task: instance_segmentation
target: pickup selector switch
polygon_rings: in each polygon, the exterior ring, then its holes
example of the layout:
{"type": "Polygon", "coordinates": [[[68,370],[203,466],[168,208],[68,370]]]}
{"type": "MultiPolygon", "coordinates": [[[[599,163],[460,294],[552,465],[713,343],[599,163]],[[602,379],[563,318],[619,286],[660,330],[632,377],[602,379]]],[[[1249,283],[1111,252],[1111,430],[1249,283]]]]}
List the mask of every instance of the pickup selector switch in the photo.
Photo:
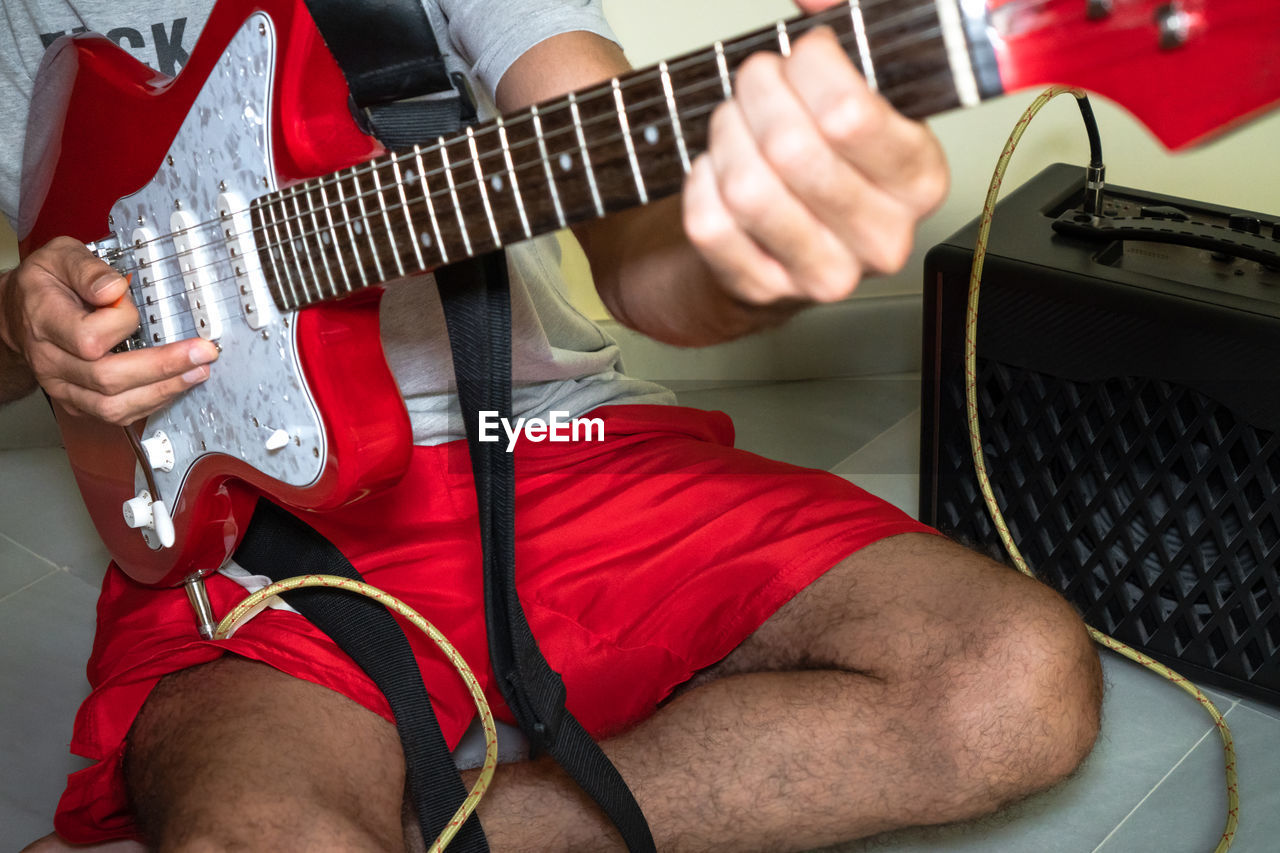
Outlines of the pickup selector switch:
{"type": "Polygon", "coordinates": [[[290,442],[290,435],[285,429],[275,429],[265,441],[265,446],[268,451],[277,451],[287,446],[290,442]]]}

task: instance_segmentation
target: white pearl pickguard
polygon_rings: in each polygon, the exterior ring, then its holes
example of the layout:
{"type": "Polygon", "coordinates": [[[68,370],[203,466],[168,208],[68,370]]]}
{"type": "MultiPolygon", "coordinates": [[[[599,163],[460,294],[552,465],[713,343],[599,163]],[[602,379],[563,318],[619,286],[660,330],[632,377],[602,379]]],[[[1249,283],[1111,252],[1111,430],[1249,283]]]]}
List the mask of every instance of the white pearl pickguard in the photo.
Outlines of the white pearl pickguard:
{"type": "MultiPolygon", "coordinates": [[[[302,375],[292,313],[281,313],[270,300],[255,252],[243,249],[252,241],[229,242],[224,231],[238,233],[247,228],[248,216],[220,217],[219,199],[230,194],[246,201],[276,188],[272,162],[270,113],[276,50],[275,32],[268,16],[258,13],[250,17],[230,43],[198,95],[154,178],[139,191],[118,201],[111,210],[112,228],[123,246],[146,264],[135,273],[130,287],[141,316],[140,338],[149,346],[202,334],[222,347],[209,379],[148,418],[144,439],[163,431],[172,447],[174,463],[168,472],[159,467],[151,471],[164,502],[174,508],[193,464],[214,454],[232,456],[288,486],[304,487],[317,481],[325,466],[326,448],[321,416],[302,375]],[[138,247],[136,240],[155,239],[138,247]]],[[[134,477],[139,492],[148,486],[141,466],[134,477]]]]}

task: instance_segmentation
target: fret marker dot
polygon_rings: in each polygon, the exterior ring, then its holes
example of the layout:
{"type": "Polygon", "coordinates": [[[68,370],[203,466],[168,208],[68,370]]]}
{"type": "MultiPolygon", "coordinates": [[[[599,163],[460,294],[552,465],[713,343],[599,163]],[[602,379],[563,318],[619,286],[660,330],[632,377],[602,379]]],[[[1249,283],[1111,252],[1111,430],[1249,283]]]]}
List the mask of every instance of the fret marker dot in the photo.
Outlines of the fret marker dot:
{"type": "Polygon", "coordinates": [[[355,234],[360,235],[364,233],[364,229],[361,222],[355,222],[353,228],[355,234]]]}
{"type": "Polygon", "coordinates": [[[326,231],[321,233],[321,238],[323,243],[327,246],[331,244],[332,240],[330,233],[326,231]]]}
{"type": "Polygon", "coordinates": [[[572,168],[572,159],[570,155],[566,153],[560,155],[559,162],[562,171],[569,172],[572,168]]]}
{"type": "Polygon", "coordinates": [[[426,232],[422,232],[420,235],[420,240],[423,246],[429,248],[432,244],[432,238],[430,234],[426,232]]]}
{"type": "Polygon", "coordinates": [[[416,172],[412,170],[408,170],[405,175],[405,183],[411,184],[415,182],[418,178],[416,172]]]}
{"type": "Polygon", "coordinates": [[[659,141],[660,135],[658,129],[652,125],[648,125],[644,131],[644,138],[648,145],[654,145],[659,141]]]}
{"type": "Polygon", "coordinates": [[[304,251],[304,247],[303,243],[301,239],[296,239],[294,242],[294,249],[297,254],[302,254],[304,251]]]}
{"type": "Polygon", "coordinates": [[[502,177],[498,175],[491,176],[490,182],[491,186],[495,193],[501,193],[504,188],[504,182],[502,177]]]}

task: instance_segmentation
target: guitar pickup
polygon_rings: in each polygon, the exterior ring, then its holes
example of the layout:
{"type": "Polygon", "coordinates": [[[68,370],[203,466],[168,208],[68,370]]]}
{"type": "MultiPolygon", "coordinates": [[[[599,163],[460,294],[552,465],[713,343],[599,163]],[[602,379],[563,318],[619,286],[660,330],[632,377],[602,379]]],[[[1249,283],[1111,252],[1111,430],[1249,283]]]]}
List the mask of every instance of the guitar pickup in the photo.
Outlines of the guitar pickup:
{"type": "Polygon", "coordinates": [[[261,267],[253,232],[248,202],[237,193],[223,193],[216,199],[223,239],[233,270],[236,289],[246,323],[253,329],[261,329],[278,318],[278,311],[269,293],[261,267]]]}
{"type": "Polygon", "coordinates": [[[189,308],[196,333],[206,340],[217,340],[223,333],[221,316],[217,304],[216,267],[201,225],[195,216],[187,210],[180,209],[171,214],[170,225],[189,308]]]}

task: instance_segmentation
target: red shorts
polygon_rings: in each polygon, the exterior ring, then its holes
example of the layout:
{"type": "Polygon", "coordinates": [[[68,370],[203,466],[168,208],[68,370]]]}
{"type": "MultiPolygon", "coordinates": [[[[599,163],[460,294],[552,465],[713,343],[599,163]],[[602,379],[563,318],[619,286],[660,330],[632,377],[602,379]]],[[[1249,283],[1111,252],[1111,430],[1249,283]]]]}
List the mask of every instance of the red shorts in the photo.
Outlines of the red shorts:
{"type": "MultiPolygon", "coordinates": [[[[644,720],[675,687],[726,655],[792,596],[851,552],[888,535],[929,529],[837,476],[780,463],[732,448],[733,428],[727,415],[666,406],[615,406],[591,413],[605,421],[605,441],[573,444],[521,441],[516,445],[518,587],[528,618],[548,661],[566,680],[569,708],[595,738],[608,737],[644,720]]],[[[97,763],[71,775],[57,812],[55,828],[69,842],[96,842],[135,834],[120,770],[131,721],[160,677],[231,652],[338,691],[390,721],[384,696],[353,662],[299,615],[266,609],[224,643],[199,640],[184,591],[141,588],[113,566],[105,576],[88,676],[93,689],[77,716],[71,748],[97,763]]],[[[415,449],[409,472],[396,487],[335,514],[308,519],[346,554],[367,581],[406,601],[442,630],[474,669],[499,719],[512,720],[493,682],[485,638],[475,500],[465,442],[415,449]]],[[[461,680],[424,635],[408,630],[446,740],[455,745],[476,713],[461,680]]],[[[246,593],[237,583],[217,574],[207,584],[216,615],[222,616],[246,593]]]]}

